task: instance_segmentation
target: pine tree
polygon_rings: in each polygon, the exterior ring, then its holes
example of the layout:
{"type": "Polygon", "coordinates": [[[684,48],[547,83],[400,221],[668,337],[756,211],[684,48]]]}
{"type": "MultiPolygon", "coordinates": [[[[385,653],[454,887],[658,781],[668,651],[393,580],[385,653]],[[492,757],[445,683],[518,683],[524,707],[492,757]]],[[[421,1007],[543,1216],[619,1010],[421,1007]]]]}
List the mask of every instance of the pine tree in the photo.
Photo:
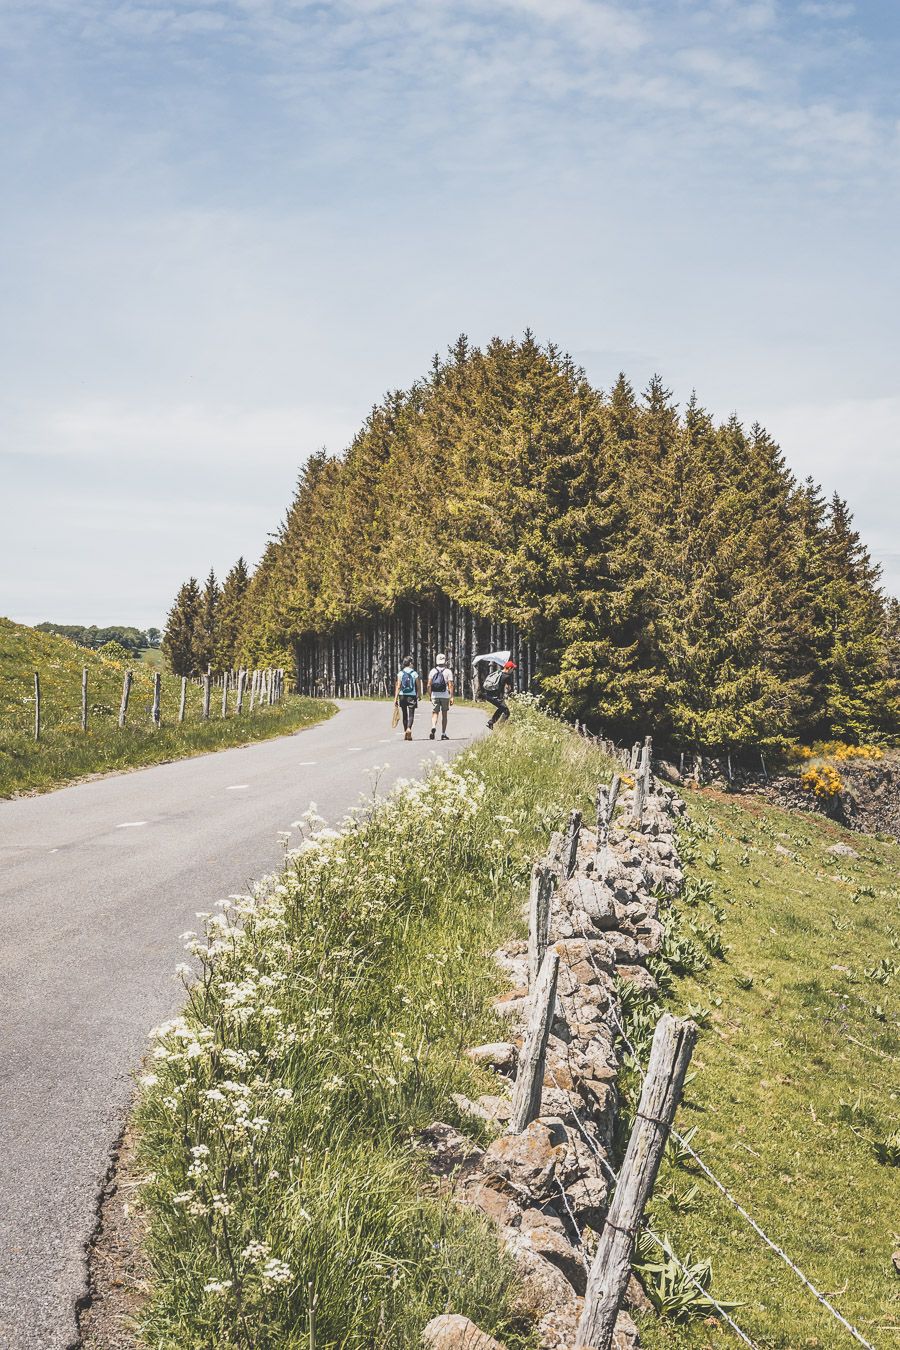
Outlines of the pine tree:
{"type": "Polygon", "coordinates": [[[220,588],[212,567],[206,579],[202,595],[202,604],[200,620],[195,639],[195,663],[198,670],[204,670],[213,664],[216,655],[218,614],[221,595],[220,588]]]}
{"type": "Polygon", "coordinates": [[[180,676],[190,676],[197,673],[196,650],[196,636],[201,624],[202,614],[202,599],[197,580],[191,577],[179,590],[168,616],[162,648],[173,673],[180,676]]]}
{"type": "Polygon", "coordinates": [[[249,582],[249,574],[244,558],[240,557],[228,573],[222,588],[218,605],[215,635],[215,664],[222,670],[234,668],[238,658],[238,646],[243,624],[243,606],[249,582]]]}

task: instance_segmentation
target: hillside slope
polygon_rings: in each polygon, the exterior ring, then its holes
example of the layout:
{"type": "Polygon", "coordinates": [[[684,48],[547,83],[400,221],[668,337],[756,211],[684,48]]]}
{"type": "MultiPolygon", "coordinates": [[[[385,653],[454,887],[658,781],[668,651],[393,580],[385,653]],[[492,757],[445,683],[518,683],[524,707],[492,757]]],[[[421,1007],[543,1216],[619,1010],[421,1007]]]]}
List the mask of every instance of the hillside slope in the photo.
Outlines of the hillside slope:
{"type": "Polygon", "coordinates": [[[61,638],[0,618],[0,796],[45,789],[90,773],[124,769],[247,742],[289,732],[331,714],[333,705],[287,695],[281,704],[244,712],[238,720],[233,715],[233,695],[229,700],[229,716],[221,717],[221,691],[212,701],[210,721],[201,720],[202,691],[189,684],[185,722],[177,722],[182,681],[163,673],[161,693],[161,728],[154,728],[151,719],[154,670],[142,661],[120,662],[61,638]],[[126,726],[120,730],[117,719],[126,669],[134,671],[126,726]],[[34,673],[39,673],[41,688],[41,740],[34,741],[34,673]],[[83,667],[88,669],[88,731],[81,730],[81,684],[83,667]]]}

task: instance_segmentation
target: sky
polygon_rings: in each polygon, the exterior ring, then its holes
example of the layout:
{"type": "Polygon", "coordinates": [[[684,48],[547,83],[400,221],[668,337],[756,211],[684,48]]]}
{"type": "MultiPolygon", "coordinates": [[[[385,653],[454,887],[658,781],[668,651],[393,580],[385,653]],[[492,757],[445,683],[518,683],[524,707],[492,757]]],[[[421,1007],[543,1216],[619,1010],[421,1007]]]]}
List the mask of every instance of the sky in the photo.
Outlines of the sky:
{"type": "Polygon", "coordinates": [[[224,573],[239,554],[255,562],[286,511],[302,460],[320,446],[339,452],[386,390],[410,385],[464,331],[474,343],[532,331],[570,352],[602,389],[623,369],[638,389],[657,371],[682,404],[693,390],[715,415],[765,423],[795,471],[846,497],[891,593],[900,593],[900,391],[897,222],[900,203],[900,7],[892,0],[175,0],[0,0],[0,584],[0,612],[18,620],[161,626],[178,585],[190,574],[224,573]]]}

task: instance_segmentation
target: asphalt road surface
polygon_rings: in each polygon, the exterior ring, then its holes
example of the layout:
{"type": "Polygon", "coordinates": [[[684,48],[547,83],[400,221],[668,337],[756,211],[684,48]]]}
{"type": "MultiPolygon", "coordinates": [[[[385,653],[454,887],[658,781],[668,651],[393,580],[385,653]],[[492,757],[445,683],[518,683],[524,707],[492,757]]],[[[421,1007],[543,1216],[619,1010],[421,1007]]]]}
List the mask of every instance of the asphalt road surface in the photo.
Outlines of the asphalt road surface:
{"type": "Polygon", "coordinates": [[[431,754],[453,755],[484,727],[484,714],[466,707],[452,710],[449,743],[427,741],[426,708],[411,745],[389,729],[389,708],[382,703],[346,703],[330,721],[291,736],[67,787],[42,796],[0,802],[0,1345],[5,1350],[66,1350],[78,1344],[75,1303],[87,1293],[86,1251],[95,1225],[100,1194],[131,1098],[134,1075],[152,1027],[178,1010],[184,992],[172,973],[183,954],[179,934],[197,926],[196,914],[277,866],[282,848],[277,837],[314,801],[329,824],[336,824],[372,785],[371,770],[388,765],[378,780],[381,792],[398,777],[417,775],[431,754]]]}

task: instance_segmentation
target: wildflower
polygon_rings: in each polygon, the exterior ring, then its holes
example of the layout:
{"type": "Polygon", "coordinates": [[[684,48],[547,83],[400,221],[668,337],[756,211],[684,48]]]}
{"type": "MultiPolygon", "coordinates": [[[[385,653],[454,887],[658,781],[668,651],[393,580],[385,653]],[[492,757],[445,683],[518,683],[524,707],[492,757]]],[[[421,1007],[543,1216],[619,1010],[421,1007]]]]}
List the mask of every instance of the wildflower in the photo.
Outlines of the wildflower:
{"type": "Polygon", "coordinates": [[[158,1075],[149,1072],[148,1074],[142,1075],[139,1080],[141,1086],[148,1089],[157,1085],[159,1081],[158,1075]]]}
{"type": "Polygon", "coordinates": [[[261,1275],[264,1282],[276,1284],[289,1282],[293,1277],[291,1269],[283,1262],[275,1258],[270,1258],[262,1268],[261,1275]]]}
{"type": "Polygon", "coordinates": [[[200,1144],[191,1147],[190,1152],[195,1159],[198,1158],[208,1157],[210,1153],[209,1147],[204,1144],[200,1144]]]}
{"type": "Polygon", "coordinates": [[[242,1250],[241,1257],[251,1263],[258,1263],[265,1259],[269,1256],[270,1249],[266,1242],[256,1241],[252,1241],[242,1250]]]}
{"type": "Polygon", "coordinates": [[[203,1287],[203,1292],[215,1296],[224,1296],[232,1286],[232,1280],[226,1280],[219,1281],[215,1280],[209,1280],[203,1287]]]}

